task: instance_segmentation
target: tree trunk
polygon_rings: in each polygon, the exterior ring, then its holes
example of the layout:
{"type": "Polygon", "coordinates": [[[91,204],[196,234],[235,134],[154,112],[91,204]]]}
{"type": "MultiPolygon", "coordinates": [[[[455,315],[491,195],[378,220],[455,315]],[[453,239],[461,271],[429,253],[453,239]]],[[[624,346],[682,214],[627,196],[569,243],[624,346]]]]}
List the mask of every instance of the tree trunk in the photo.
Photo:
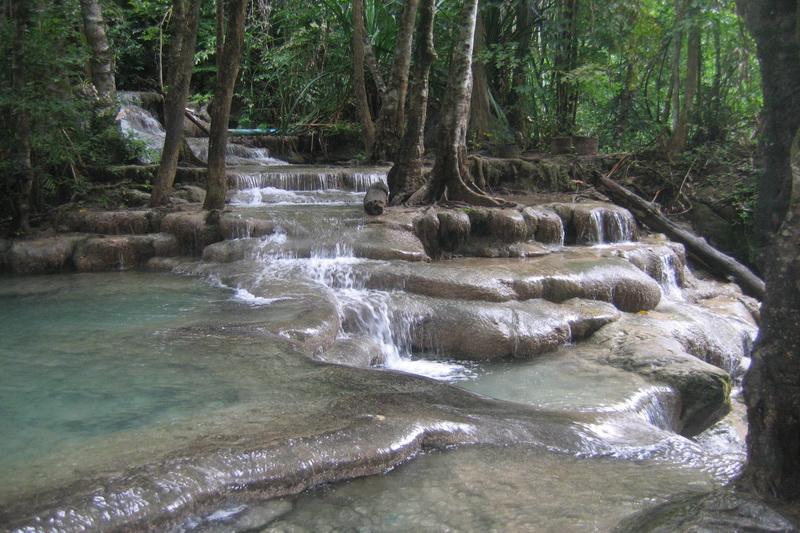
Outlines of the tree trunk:
{"type": "Polygon", "coordinates": [[[578,48],[578,42],[579,0],[563,0],[561,14],[561,28],[559,43],[554,68],[556,75],[556,116],[558,131],[561,135],[575,135],[578,96],[578,92],[574,82],[565,76],[577,68],[578,48]]]}
{"type": "MultiPolygon", "coordinates": [[[[473,84],[468,137],[478,143],[484,143],[491,140],[492,128],[492,118],[490,106],[489,87],[486,64],[482,61],[474,61],[472,66],[473,84]]],[[[474,52],[477,57],[485,48],[484,29],[483,17],[479,10],[476,22],[474,52]]]]}
{"type": "Polygon", "coordinates": [[[107,97],[116,91],[114,70],[113,53],[109,45],[106,32],[106,25],[103,18],[101,5],[99,0],[80,0],[81,10],[84,27],[84,31],[90,51],[90,70],[92,82],[101,97],[107,97]]]}
{"type": "Polygon", "coordinates": [[[367,189],[363,202],[364,210],[369,215],[375,216],[383,214],[385,208],[388,202],[388,197],[389,191],[387,185],[382,182],[376,182],[367,189]]]}
{"type": "Polygon", "coordinates": [[[15,166],[12,190],[14,208],[13,219],[13,225],[16,231],[24,233],[30,231],[31,196],[35,177],[31,161],[31,124],[25,99],[26,53],[25,37],[27,30],[29,12],[28,7],[28,0],[10,0],[10,17],[13,24],[11,70],[12,91],[21,101],[18,105],[12,106],[10,113],[16,139],[16,145],[13,149],[12,154],[15,166]]]}
{"type": "Polygon", "coordinates": [[[362,137],[367,154],[367,158],[371,157],[370,151],[375,143],[375,127],[370,109],[366,87],[364,41],[365,37],[364,16],[364,0],[354,0],[352,4],[353,12],[353,30],[354,96],[357,115],[362,127],[362,137]]]}
{"type": "Polygon", "coordinates": [[[441,133],[435,161],[423,203],[432,203],[439,200],[452,200],[487,206],[499,206],[503,203],[480,192],[470,178],[467,163],[466,132],[469,114],[472,83],[471,69],[478,0],[466,0],[461,15],[459,36],[455,44],[451,61],[448,82],[442,106],[441,133]]]}
{"type": "Polygon", "coordinates": [[[183,130],[186,102],[189,92],[193,68],[201,0],[173,0],[173,14],[174,32],[169,55],[168,92],[165,103],[165,140],[159,167],[154,180],[154,184],[149,203],[150,207],[168,204],[170,197],[181,151],[184,142],[183,130]]]}
{"type": "Polygon", "coordinates": [[[396,157],[404,127],[404,110],[407,93],[409,73],[411,60],[414,29],[419,0],[407,0],[404,5],[395,45],[395,51],[388,85],[382,95],[381,105],[376,126],[375,141],[370,156],[375,161],[392,160],[396,157]]]}
{"type": "Polygon", "coordinates": [[[516,139],[528,139],[528,114],[533,106],[530,100],[530,91],[525,87],[530,83],[525,74],[526,57],[530,52],[533,32],[532,7],[528,0],[516,0],[516,23],[518,30],[517,62],[512,71],[514,87],[509,96],[508,120],[511,129],[516,139]]]}
{"type": "MultiPolygon", "coordinates": [[[[248,0],[230,0],[228,7],[227,29],[222,46],[222,54],[218,61],[217,79],[211,112],[212,123],[209,140],[208,159],[207,192],[203,208],[207,210],[220,209],[224,207],[227,188],[226,155],[229,117],[234,89],[239,70],[244,40],[244,31],[248,0]]],[[[218,40],[222,39],[223,35],[218,35],[218,40]]]]}
{"type": "Polygon", "coordinates": [[[669,121],[672,131],[676,130],[678,126],[680,118],[680,82],[681,62],[683,43],[683,32],[681,28],[683,23],[684,15],[684,8],[686,0],[675,0],[675,15],[674,30],[672,38],[671,64],[670,67],[670,83],[669,87],[665,113],[665,117],[669,117],[669,121]]]}
{"type": "Polygon", "coordinates": [[[676,97],[673,102],[673,112],[674,120],[672,133],[667,143],[667,153],[672,156],[682,152],[686,149],[690,117],[693,106],[700,70],[700,57],[701,31],[694,20],[688,32],[687,45],[687,52],[686,73],[683,88],[683,102],[678,98],[680,91],[675,92],[676,97]]]}
{"type": "Polygon", "coordinates": [[[795,505],[800,501],[800,337],[796,334],[800,327],[800,286],[797,275],[800,270],[800,134],[800,40],[798,36],[798,3],[780,0],[738,0],[737,4],[755,40],[762,73],[765,123],[762,140],[765,171],[759,187],[756,221],[762,244],[759,263],[767,285],[767,295],[762,305],[762,317],[751,365],[745,377],[744,389],[749,421],[748,458],[742,479],[744,486],[767,498],[773,498],[795,505]]]}
{"type": "Polygon", "coordinates": [[[395,162],[387,177],[390,194],[390,204],[395,205],[405,202],[424,182],[422,163],[424,152],[424,136],[429,88],[429,72],[436,59],[434,43],[435,0],[423,0],[419,8],[419,19],[416,32],[417,38],[414,50],[414,67],[407,124],[395,162]]]}

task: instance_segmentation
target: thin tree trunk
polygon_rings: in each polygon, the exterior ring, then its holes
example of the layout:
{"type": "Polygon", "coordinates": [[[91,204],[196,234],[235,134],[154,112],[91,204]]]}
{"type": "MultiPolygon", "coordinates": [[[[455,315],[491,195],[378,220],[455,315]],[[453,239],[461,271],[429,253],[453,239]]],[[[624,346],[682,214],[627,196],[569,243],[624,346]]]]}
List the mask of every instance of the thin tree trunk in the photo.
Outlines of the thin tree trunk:
{"type": "Polygon", "coordinates": [[[404,128],[404,110],[408,87],[408,82],[412,51],[413,35],[419,0],[407,0],[404,5],[398,29],[392,66],[388,85],[382,95],[382,101],[376,125],[375,142],[370,154],[372,159],[376,161],[385,160],[393,160],[397,153],[404,128]]]}
{"type": "Polygon", "coordinates": [[[354,0],[352,4],[353,12],[353,29],[354,95],[357,115],[362,127],[362,137],[368,158],[372,155],[369,153],[375,142],[375,127],[370,108],[366,86],[364,46],[365,33],[364,20],[364,0],[354,0]]]}
{"type": "Polygon", "coordinates": [[[681,61],[683,45],[683,31],[680,29],[683,23],[684,15],[684,7],[686,0],[675,0],[675,13],[674,32],[672,44],[671,64],[670,73],[670,82],[665,116],[669,117],[671,130],[676,132],[680,119],[680,86],[681,61]]]}
{"type": "Polygon", "coordinates": [[[31,126],[29,114],[25,103],[26,49],[25,36],[27,29],[29,13],[28,6],[28,0],[11,0],[10,7],[11,20],[13,24],[11,68],[12,87],[13,93],[22,100],[19,105],[13,106],[10,114],[15,132],[16,144],[12,152],[16,167],[14,174],[12,193],[15,212],[13,214],[13,225],[17,231],[24,233],[30,231],[31,199],[35,175],[31,164],[31,126]]]}
{"type": "MultiPolygon", "coordinates": [[[[673,156],[684,151],[687,143],[690,117],[693,106],[697,85],[699,78],[701,33],[699,28],[694,22],[688,32],[687,45],[687,54],[686,73],[683,90],[683,100],[679,106],[678,112],[674,113],[677,108],[673,108],[673,115],[677,117],[673,124],[673,131],[667,143],[667,153],[673,156]]],[[[680,96],[680,91],[676,91],[676,95],[680,96]]]]}
{"type": "Polygon", "coordinates": [[[406,201],[424,182],[422,163],[424,152],[424,136],[429,88],[429,72],[436,59],[434,43],[435,0],[423,0],[419,8],[419,19],[416,32],[417,40],[414,49],[414,68],[407,124],[395,162],[387,177],[390,194],[390,204],[397,205],[406,201]]]}
{"type": "Polygon", "coordinates": [[[800,239],[800,42],[797,37],[798,3],[779,0],[738,0],[737,4],[755,40],[762,73],[765,124],[762,139],[765,171],[759,185],[756,222],[762,245],[759,261],[767,286],[767,295],[762,305],[760,329],[750,367],[745,377],[744,390],[748,411],[749,429],[747,441],[748,457],[742,480],[745,487],[767,498],[789,503],[796,509],[800,499],[800,335],[800,287],[798,283],[800,239]]]}
{"type": "MultiPolygon", "coordinates": [[[[227,188],[226,157],[228,130],[228,124],[235,85],[239,70],[244,40],[244,31],[248,0],[230,0],[228,7],[227,29],[225,33],[221,56],[218,61],[217,83],[214,94],[211,115],[212,120],[209,140],[207,186],[207,193],[203,207],[207,210],[220,209],[224,207],[227,188]]],[[[218,41],[223,36],[218,35],[218,41]]]]}
{"type": "Polygon", "coordinates": [[[103,18],[101,5],[99,0],[81,0],[80,2],[85,34],[91,54],[90,65],[91,79],[100,96],[107,97],[116,91],[114,70],[113,53],[109,45],[106,32],[106,25],[103,18]]]}
{"type": "Polygon", "coordinates": [[[151,207],[168,204],[170,197],[184,139],[183,130],[186,102],[188,97],[193,70],[201,0],[174,0],[173,5],[173,14],[174,32],[169,55],[168,91],[165,103],[165,140],[159,167],[154,180],[154,184],[149,203],[151,207]]]}

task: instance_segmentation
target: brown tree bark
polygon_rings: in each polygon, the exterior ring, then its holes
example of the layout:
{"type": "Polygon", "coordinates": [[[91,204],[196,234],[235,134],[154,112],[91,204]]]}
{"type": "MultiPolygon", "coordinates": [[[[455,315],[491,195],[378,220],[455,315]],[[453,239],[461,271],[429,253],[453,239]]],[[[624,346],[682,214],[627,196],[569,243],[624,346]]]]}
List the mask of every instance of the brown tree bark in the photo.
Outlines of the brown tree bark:
{"type": "Polygon", "coordinates": [[[425,181],[422,169],[422,158],[425,152],[425,119],[428,113],[428,80],[432,66],[436,58],[436,51],[433,44],[433,26],[436,15],[436,0],[423,0],[419,8],[419,20],[417,24],[417,41],[414,47],[414,75],[411,84],[411,96],[409,105],[408,122],[394,163],[386,179],[389,186],[389,201],[391,205],[397,205],[406,201],[425,181]]]}
{"type": "Polygon", "coordinates": [[[14,93],[22,101],[17,105],[11,106],[10,115],[14,130],[16,143],[11,152],[16,167],[12,181],[12,191],[14,210],[12,224],[16,231],[24,233],[30,231],[31,198],[35,176],[31,161],[31,123],[25,101],[26,51],[25,35],[27,30],[29,13],[28,0],[10,0],[10,16],[13,26],[11,67],[12,89],[14,93]]]}
{"type": "Polygon", "coordinates": [[[423,174],[424,134],[426,119],[429,88],[429,72],[436,58],[434,43],[435,0],[423,0],[419,8],[419,18],[416,31],[417,39],[414,48],[414,67],[407,124],[395,162],[387,177],[390,194],[390,205],[397,205],[406,201],[425,181],[423,174]]]}
{"type": "Polygon", "coordinates": [[[561,4],[560,18],[561,26],[560,37],[556,55],[554,69],[556,77],[555,83],[556,89],[556,117],[559,133],[563,135],[575,135],[576,118],[578,99],[578,92],[574,83],[565,76],[578,67],[578,28],[580,0],[564,0],[561,4]]]}
{"type": "MultiPolygon", "coordinates": [[[[212,122],[209,140],[207,186],[207,194],[202,208],[208,210],[224,208],[227,187],[226,156],[229,119],[234,88],[239,71],[244,39],[244,31],[248,2],[247,0],[230,0],[228,4],[227,30],[224,35],[217,35],[218,41],[223,40],[221,55],[218,59],[217,81],[214,94],[211,115],[212,122]]],[[[219,6],[223,0],[218,0],[219,6]]]]}
{"type": "Polygon", "coordinates": [[[362,126],[362,137],[368,159],[371,157],[370,151],[375,143],[375,127],[370,108],[366,86],[364,41],[365,37],[364,14],[364,0],[354,0],[352,4],[353,12],[353,32],[354,92],[355,105],[358,118],[362,126]]]}
{"type": "MultiPolygon", "coordinates": [[[[667,142],[667,153],[672,156],[682,152],[686,149],[689,127],[690,117],[693,106],[700,73],[700,60],[701,30],[693,19],[687,35],[687,48],[686,71],[683,87],[683,92],[678,91],[676,85],[673,101],[673,118],[672,133],[667,142]]],[[[679,38],[677,59],[673,58],[677,63],[672,69],[679,69],[680,61],[680,40],[679,38]]],[[[694,18],[692,13],[688,13],[688,17],[694,18]]]]}
{"type": "Polygon", "coordinates": [[[472,62],[478,0],[467,0],[464,4],[460,20],[460,31],[454,47],[447,86],[442,106],[441,133],[435,161],[422,203],[432,203],[439,200],[461,201],[475,205],[492,206],[504,205],[501,201],[483,194],[474,183],[467,166],[467,155],[466,140],[472,84],[472,62]]]}
{"type": "MultiPolygon", "coordinates": [[[[490,106],[489,87],[489,82],[485,63],[481,61],[473,61],[472,68],[473,82],[468,137],[476,142],[481,143],[490,141],[492,132],[492,118],[490,106]]],[[[484,26],[483,17],[479,10],[477,16],[475,33],[474,54],[478,57],[485,49],[484,26]]]]}
{"type": "Polygon", "coordinates": [[[528,135],[528,114],[531,107],[529,92],[524,88],[529,82],[524,76],[526,55],[530,53],[533,32],[532,7],[528,0],[517,0],[516,5],[516,23],[518,30],[517,62],[512,71],[512,75],[514,82],[514,89],[509,93],[508,121],[511,129],[516,139],[526,139],[528,135]]]}
{"type": "Polygon", "coordinates": [[[759,187],[756,221],[762,244],[759,262],[767,287],[767,294],[762,306],[761,324],[750,367],[745,377],[744,390],[749,419],[748,458],[741,484],[765,497],[787,502],[796,509],[800,499],[800,335],[800,286],[798,282],[800,239],[800,43],[798,17],[800,10],[797,3],[780,0],[737,0],[737,4],[756,43],[761,68],[765,123],[762,139],[764,174],[759,187]]]}
{"type": "Polygon", "coordinates": [[[116,91],[114,70],[113,53],[109,45],[106,32],[106,25],[103,18],[101,5],[99,0],[80,0],[85,35],[89,46],[91,56],[90,63],[90,70],[92,82],[101,97],[107,97],[116,91]]]}
{"type": "Polygon", "coordinates": [[[404,4],[395,44],[395,51],[389,80],[386,88],[382,95],[382,100],[376,124],[375,139],[370,155],[373,161],[392,160],[396,157],[404,127],[404,115],[412,51],[413,36],[419,0],[407,0],[404,4]]]}
{"type": "Polygon", "coordinates": [[[671,47],[670,81],[665,108],[664,117],[668,122],[674,131],[679,123],[680,105],[680,83],[681,61],[683,45],[683,37],[684,33],[681,29],[683,23],[686,0],[675,0],[675,19],[671,47]]]}
{"type": "Polygon", "coordinates": [[[194,59],[199,22],[200,0],[173,0],[173,39],[170,46],[169,59],[168,88],[165,104],[165,140],[159,167],[156,173],[149,203],[150,207],[167,204],[170,198],[181,152],[184,142],[183,130],[186,102],[188,97],[194,64],[194,59]]]}

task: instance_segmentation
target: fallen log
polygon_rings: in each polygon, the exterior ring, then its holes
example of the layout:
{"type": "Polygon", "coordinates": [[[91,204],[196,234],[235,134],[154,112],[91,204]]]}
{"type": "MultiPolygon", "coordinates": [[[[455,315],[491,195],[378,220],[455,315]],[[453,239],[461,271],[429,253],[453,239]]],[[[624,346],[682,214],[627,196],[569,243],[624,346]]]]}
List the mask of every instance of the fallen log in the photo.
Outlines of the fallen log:
{"type": "Polygon", "coordinates": [[[373,216],[382,214],[388,202],[389,190],[387,185],[382,182],[376,182],[369,186],[369,187],[364,198],[364,209],[366,213],[373,216]]]}
{"type": "Polygon", "coordinates": [[[195,114],[194,112],[187,108],[186,107],[184,111],[186,117],[202,131],[205,136],[210,136],[210,132],[209,129],[200,117],[195,114]]]}
{"type": "Polygon", "coordinates": [[[765,293],[765,283],[748,268],[733,258],[723,253],[712,246],[703,238],[675,224],[662,214],[654,204],[649,202],[607,177],[596,172],[595,177],[595,185],[613,201],[623,207],[627,208],[639,221],[655,231],[663,233],[671,239],[684,244],[688,253],[706,265],[718,274],[738,284],[744,293],[759,300],[763,300],[765,293]]]}

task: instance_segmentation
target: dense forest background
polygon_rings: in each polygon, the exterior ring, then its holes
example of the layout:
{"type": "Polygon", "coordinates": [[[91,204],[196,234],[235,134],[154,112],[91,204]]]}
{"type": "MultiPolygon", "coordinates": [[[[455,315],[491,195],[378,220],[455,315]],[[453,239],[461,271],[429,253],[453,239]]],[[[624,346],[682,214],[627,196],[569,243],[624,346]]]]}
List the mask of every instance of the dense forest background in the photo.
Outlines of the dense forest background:
{"type": "MultiPolygon", "coordinates": [[[[599,2],[592,0],[486,0],[480,4],[475,41],[473,102],[468,139],[473,150],[511,144],[523,150],[547,150],[553,135],[590,135],[599,137],[601,151],[658,152],[678,163],[696,160],[698,150],[719,160],[745,161],[756,138],[761,97],[755,49],[732,0],[651,0],[599,2]]],[[[117,90],[168,92],[168,45],[176,30],[175,2],[147,0],[67,0],[27,2],[22,35],[14,11],[17,1],[6,2],[0,23],[3,57],[25,56],[21,80],[9,63],[0,78],[0,178],[4,191],[3,212],[11,214],[20,162],[14,153],[18,135],[17,111],[24,110],[30,125],[32,202],[36,211],[81,195],[88,185],[86,167],[131,162],[141,155],[144,145],[121,135],[107,104],[96,96],[99,88],[92,84],[90,31],[85,16],[88,4],[102,9],[117,90]]],[[[261,128],[288,134],[300,132],[307,124],[324,125],[332,131],[359,133],[361,122],[354,101],[353,3],[336,0],[252,0],[248,7],[241,67],[234,93],[230,127],[261,128]]],[[[390,76],[404,1],[366,1],[363,6],[364,29],[363,84],[372,117],[378,115],[390,76]]],[[[437,58],[431,67],[427,149],[435,149],[435,134],[462,2],[438,1],[434,36],[437,58]]],[[[216,85],[218,52],[216,2],[202,0],[189,102],[199,106],[210,102],[216,85]]],[[[741,214],[746,218],[752,205],[742,190],[741,214]]]]}

